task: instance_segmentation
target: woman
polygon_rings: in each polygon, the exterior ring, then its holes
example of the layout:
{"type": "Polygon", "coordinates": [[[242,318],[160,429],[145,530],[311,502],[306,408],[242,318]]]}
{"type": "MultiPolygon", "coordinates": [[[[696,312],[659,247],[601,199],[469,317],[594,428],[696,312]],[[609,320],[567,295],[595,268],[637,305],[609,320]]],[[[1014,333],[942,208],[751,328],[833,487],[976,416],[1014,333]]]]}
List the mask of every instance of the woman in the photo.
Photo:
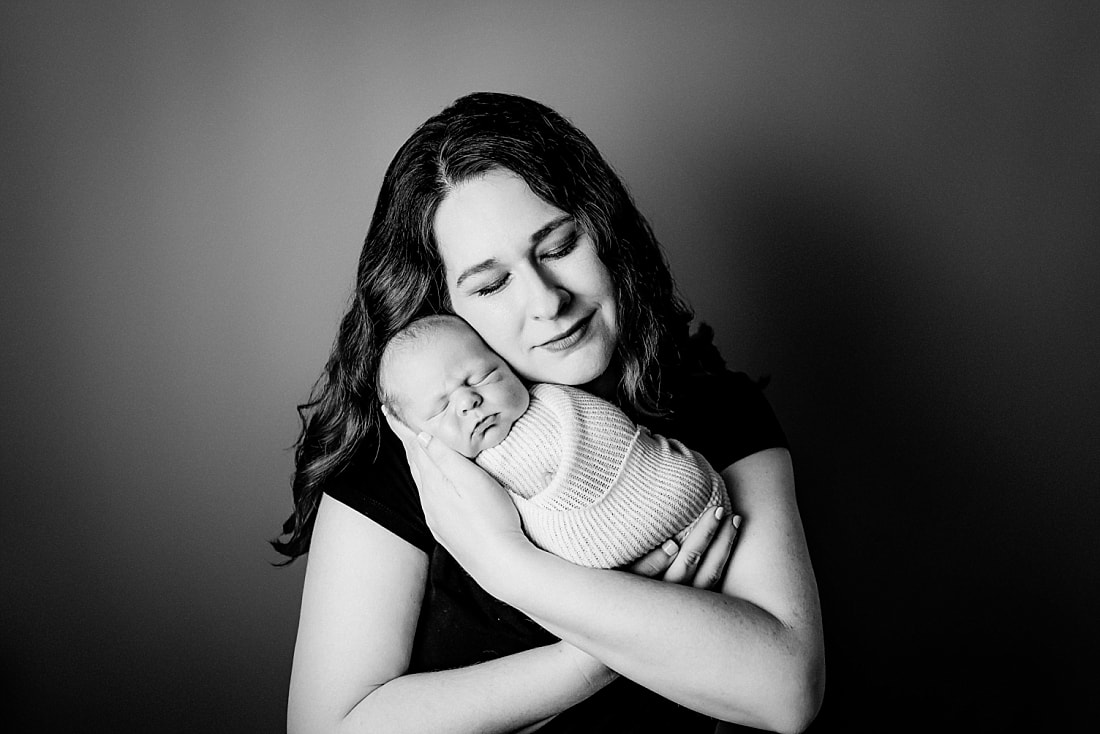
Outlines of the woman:
{"type": "Polygon", "coordinates": [[[804,729],[819,707],[825,665],[817,593],[795,500],[790,456],[768,406],[746,378],[725,372],[711,346],[687,337],[690,313],[677,296],[655,238],[621,183],[587,138],[553,110],[517,96],[482,93],[466,96],[419,128],[397,153],[385,176],[360,260],[355,294],[312,402],[304,406],[294,487],[295,512],[283,527],[289,538],[274,545],[291,558],[310,550],[291,684],[288,720],[290,731],[578,731],[674,725],[676,731],[712,731],[714,719],[785,731],[804,729]],[[628,572],[574,566],[531,545],[504,490],[473,464],[426,436],[398,436],[386,429],[374,390],[379,354],[388,337],[417,316],[445,311],[459,314],[526,380],[576,385],[613,401],[657,432],[680,439],[721,468],[742,526],[708,512],[680,549],[657,549],[628,572]]]}

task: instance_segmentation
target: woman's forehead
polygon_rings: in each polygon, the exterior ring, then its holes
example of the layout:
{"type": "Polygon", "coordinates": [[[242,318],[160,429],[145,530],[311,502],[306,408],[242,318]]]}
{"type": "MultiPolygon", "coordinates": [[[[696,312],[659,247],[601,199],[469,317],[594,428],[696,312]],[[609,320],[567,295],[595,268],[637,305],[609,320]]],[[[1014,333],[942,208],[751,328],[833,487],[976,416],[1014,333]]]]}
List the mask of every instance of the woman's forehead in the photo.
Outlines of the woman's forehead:
{"type": "Polygon", "coordinates": [[[449,274],[460,272],[468,267],[489,259],[501,260],[525,252],[533,245],[532,238],[565,213],[538,197],[521,177],[506,171],[494,171],[457,185],[440,203],[433,222],[435,237],[443,261],[449,274]]]}

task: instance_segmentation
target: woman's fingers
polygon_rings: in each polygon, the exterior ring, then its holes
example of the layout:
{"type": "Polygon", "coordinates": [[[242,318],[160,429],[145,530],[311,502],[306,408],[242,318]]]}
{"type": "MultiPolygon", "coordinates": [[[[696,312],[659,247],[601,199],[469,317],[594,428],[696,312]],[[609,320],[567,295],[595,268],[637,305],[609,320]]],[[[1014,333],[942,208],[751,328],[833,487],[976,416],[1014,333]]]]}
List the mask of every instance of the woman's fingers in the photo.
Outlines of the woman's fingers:
{"type": "Polygon", "coordinates": [[[401,446],[405,447],[405,458],[409,463],[409,470],[412,474],[412,480],[420,486],[420,470],[417,464],[416,435],[410,428],[403,423],[383,405],[382,414],[386,420],[386,424],[394,433],[401,442],[401,446]]]}
{"type": "Polygon", "coordinates": [[[413,449],[424,481],[419,487],[421,502],[429,529],[437,539],[470,575],[482,582],[490,578],[501,569],[500,559],[516,552],[517,544],[531,544],[523,533],[518,512],[507,492],[498,482],[468,458],[425,433],[416,436],[413,449]]]}
{"type": "Polygon", "coordinates": [[[680,548],[671,538],[661,547],[654,550],[622,569],[639,575],[703,589],[711,589],[720,585],[725,574],[738,533],[741,517],[736,515],[730,517],[720,508],[711,508],[699,517],[680,548]]]}
{"type": "Polygon", "coordinates": [[[623,569],[635,574],[651,578],[658,577],[668,569],[679,550],[679,546],[670,538],[662,546],[651,551],[627,566],[623,569]]]}
{"type": "Polygon", "coordinates": [[[446,483],[461,497],[459,486],[464,475],[468,475],[472,470],[476,471],[475,466],[470,460],[447,446],[441,441],[435,441],[429,433],[421,432],[415,438],[423,454],[441,476],[447,479],[446,483]]]}
{"type": "Polygon", "coordinates": [[[674,583],[692,583],[698,573],[700,565],[706,556],[725,516],[723,508],[717,507],[710,510],[698,519],[688,536],[684,539],[681,549],[664,575],[663,580],[674,583]]]}
{"type": "Polygon", "coordinates": [[[737,528],[734,522],[740,523],[740,517],[728,518],[722,507],[715,507],[698,518],[668,570],[664,574],[664,581],[688,584],[701,589],[709,589],[719,582],[725,574],[730,552],[736,538],[737,528]]]}
{"type": "Polygon", "coordinates": [[[721,521],[718,530],[713,536],[710,544],[691,583],[696,588],[711,589],[719,586],[724,576],[738,532],[741,518],[735,515],[731,518],[726,518],[721,521]]]}

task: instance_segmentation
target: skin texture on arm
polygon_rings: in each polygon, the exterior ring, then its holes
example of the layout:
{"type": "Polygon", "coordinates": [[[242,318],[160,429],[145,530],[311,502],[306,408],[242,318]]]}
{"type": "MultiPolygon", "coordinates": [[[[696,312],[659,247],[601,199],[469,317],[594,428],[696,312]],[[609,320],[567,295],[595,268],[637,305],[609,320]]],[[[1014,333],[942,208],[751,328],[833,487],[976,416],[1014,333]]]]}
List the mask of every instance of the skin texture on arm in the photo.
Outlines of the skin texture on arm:
{"type": "Polygon", "coordinates": [[[567,568],[547,568],[540,581],[550,589],[544,593],[532,585],[515,591],[515,605],[624,674],[674,700],[722,719],[783,731],[799,731],[809,724],[819,707],[824,678],[824,655],[817,590],[794,497],[793,475],[787,451],[776,449],[749,456],[723,472],[734,503],[746,516],[720,594],[668,585],[657,585],[629,577],[606,582],[584,579],[567,568]],[[584,612],[587,595],[597,593],[612,611],[597,618],[584,612]],[[569,594],[555,594],[546,576],[555,576],[574,590],[569,594]]]}
{"type": "Polygon", "coordinates": [[[428,567],[425,554],[367,518],[325,495],[317,515],[307,570],[290,686],[287,729],[292,734],[319,732],[486,732],[532,730],[559,712],[583,700],[616,677],[608,668],[566,641],[457,670],[406,675],[428,567]]]}
{"type": "Polygon", "coordinates": [[[577,567],[536,548],[517,531],[499,497],[504,491],[462,457],[431,441],[419,457],[422,498],[431,528],[450,551],[487,590],[629,678],[691,708],[725,720],[781,731],[798,731],[806,727],[819,709],[824,681],[824,655],[818,595],[794,495],[793,469],[786,449],[769,449],[742,459],[722,472],[734,504],[746,517],[720,593],[674,585],[619,572],[577,567]]]}

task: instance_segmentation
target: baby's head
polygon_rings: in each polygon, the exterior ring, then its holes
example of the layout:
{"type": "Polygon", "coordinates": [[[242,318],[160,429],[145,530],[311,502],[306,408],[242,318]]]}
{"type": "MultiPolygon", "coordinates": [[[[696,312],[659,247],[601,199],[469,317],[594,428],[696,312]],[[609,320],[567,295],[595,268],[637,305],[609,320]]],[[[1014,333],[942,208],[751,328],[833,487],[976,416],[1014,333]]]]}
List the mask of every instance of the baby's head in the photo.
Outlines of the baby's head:
{"type": "Polygon", "coordinates": [[[425,431],[460,453],[471,458],[502,441],[514,423],[528,408],[530,397],[527,390],[505,361],[492,351],[466,322],[455,316],[439,315],[418,319],[400,331],[387,343],[380,360],[378,382],[379,396],[387,411],[415,432],[425,431]]]}

